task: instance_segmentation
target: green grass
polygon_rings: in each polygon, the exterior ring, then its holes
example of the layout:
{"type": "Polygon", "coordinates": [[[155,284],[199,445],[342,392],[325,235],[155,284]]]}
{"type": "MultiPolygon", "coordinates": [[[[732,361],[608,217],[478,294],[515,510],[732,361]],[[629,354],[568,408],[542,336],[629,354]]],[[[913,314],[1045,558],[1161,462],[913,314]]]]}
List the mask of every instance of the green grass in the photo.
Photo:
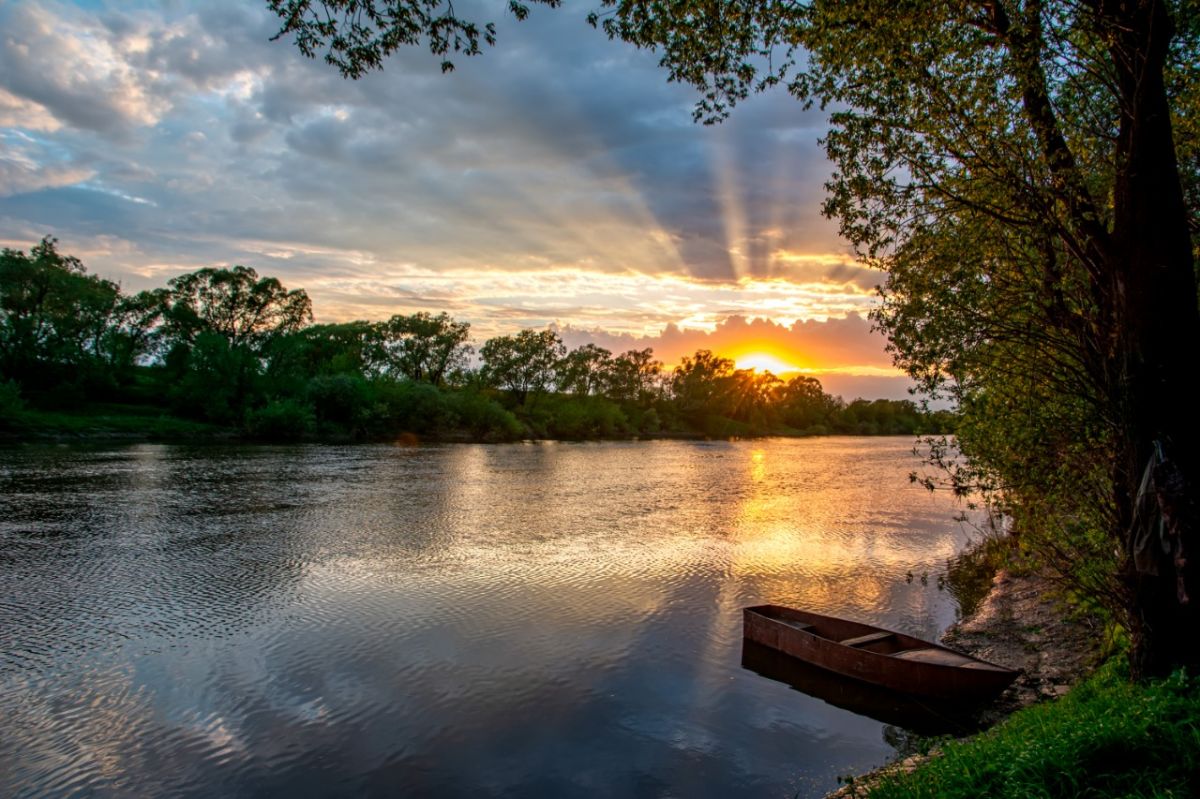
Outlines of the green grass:
{"type": "Polygon", "coordinates": [[[1200,681],[1180,673],[1161,681],[1136,685],[1129,681],[1123,659],[1113,659],[1061,700],[1021,710],[993,729],[974,738],[945,744],[940,755],[909,774],[887,776],[871,793],[872,799],[923,797],[946,799],[989,797],[1031,799],[1042,797],[1200,797],[1200,681]]]}
{"type": "Polygon", "coordinates": [[[145,406],[123,405],[97,405],[78,412],[60,412],[26,409],[19,412],[11,422],[9,429],[19,437],[73,436],[102,438],[106,436],[160,439],[205,439],[228,434],[228,430],[208,424],[181,419],[163,414],[161,410],[145,406]]]}

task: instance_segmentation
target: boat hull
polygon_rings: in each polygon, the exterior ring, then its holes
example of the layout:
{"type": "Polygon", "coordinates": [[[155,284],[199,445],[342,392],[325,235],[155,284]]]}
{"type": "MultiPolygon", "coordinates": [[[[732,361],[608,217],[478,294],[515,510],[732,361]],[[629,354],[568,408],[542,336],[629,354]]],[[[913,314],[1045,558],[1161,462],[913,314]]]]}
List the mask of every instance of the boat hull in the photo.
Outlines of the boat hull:
{"type": "Polygon", "coordinates": [[[921,697],[942,700],[984,701],[1000,693],[1018,676],[1018,672],[960,654],[930,642],[864,624],[780,606],[769,605],[747,608],[744,612],[744,638],[832,672],[891,690],[921,697]],[[856,646],[841,643],[866,639],[867,643],[856,646]]]}

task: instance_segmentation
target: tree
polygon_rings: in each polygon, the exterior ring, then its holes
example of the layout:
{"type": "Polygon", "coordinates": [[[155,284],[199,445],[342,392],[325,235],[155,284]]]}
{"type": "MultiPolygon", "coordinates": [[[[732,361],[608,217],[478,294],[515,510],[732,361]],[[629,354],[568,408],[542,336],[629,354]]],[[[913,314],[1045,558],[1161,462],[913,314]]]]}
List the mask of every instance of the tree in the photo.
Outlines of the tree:
{"type": "Polygon", "coordinates": [[[175,388],[176,398],[191,412],[221,423],[239,421],[252,394],[252,384],[259,378],[271,341],[295,332],[312,320],[310,299],[302,289],[287,291],[276,277],[259,278],[255,270],[240,265],[230,268],[206,268],[171,279],[163,296],[161,343],[166,350],[166,366],[180,379],[175,388]]]}
{"type": "Polygon", "coordinates": [[[166,293],[162,288],[151,291],[143,291],[131,296],[118,296],[110,315],[106,328],[97,345],[97,354],[114,377],[120,380],[128,380],[139,361],[148,356],[154,351],[166,293]]]}
{"type": "Polygon", "coordinates": [[[614,358],[608,373],[608,380],[605,389],[606,395],[614,399],[646,404],[660,392],[663,363],[655,359],[652,348],[645,348],[640,350],[629,350],[614,358]]]}
{"type": "Polygon", "coordinates": [[[584,396],[602,392],[609,382],[614,360],[610,351],[589,343],[569,352],[558,364],[558,386],[560,390],[584,396]]]}
{"type": "Polygon", "coordinates": [[[364,321],[355,321],[347,323],[312,325],[290,333],[274,337],[264,349],[266,364],[266,392],[273,396],[308,396],[311,400],[314,394],[325,390],[319,386],[341,385],[335,382],[314,387],[311,381],[329,378],[349,376],[360,379],[369,374],[368,358],[375,332],[375,325],[364,321]]]}
{"type": "Polygon", "coordinates": [[[455,321],[444,312],[434,317],[424,311],[410,316],[396,315],[387,321],[374,326],[372,366],[379,371],[397,374],[411,380],[428,382],[434,385],[441,385],[450,371],[465,364],[469,353],[469,348],[466,343],[470,327],[469,323],[455,321]]]}
{"type": "Polygon", "coordinates": [[[729,378],[731,407],[728,414],[731,418],[748,423],[755,429],[766,429],[773,425],[775,413],[775,397],[782,384],[781,380],[769,371],[761,371],[742,369],[734,372],[729,378]]]}
{"type": "MultiPolygon", "coordinates": [[[[1178,664],[1200,664],[1197,600],[1200,582],[1189,560],[1200,547],[1200,435],[1191,420],[1189,381],[1200,329],[1194,256],[1198,219],[1197,65],[1200,61],[1200,14],[1195,0],[1063,0],[730,2],[721,3],[603,0],[591,20],[612,37],[657,50],[670,79],[693,84],[703,93],[696,118],[716,122],[752,91],[782,84],[801,100],[835,107],[825,145],[836,167],[826,208],[865,260],[889,272],[876,322],[889,334],[896,360],[931,393],[946,392],[964,409],[959,442],[969,462],[956,476],[960,489],[976,484],[993,489],[1063,574],[1117,609],[1131,633],[1133,665],[1139,674],[1158,674],[1178,664]],[[1091,553],[1120,550],[1105,579],[1091,584],[1072,566],[1077,545],[1091,553]],[[1159,518],[1163,540],[1147,541],[1147,533],[1159,518]],[[1140,490],[1148,472],[1153,490],[1140,490]]],[[[389,0],[272,1],[272,6],[309,56],[321,49],[350,77],[379,66],[388,52],[424,37],[434,53],[475,55],[494,33],[455,17],[450,3],[389,0]]]]}
{"type": "Polygon", "coordinates": [[[731,409],[730,384],[729,379],[734,373],[734,365],[732,360],[720,357],[708,350],[699,350],[692,356],[685,356],[672,372],[671,392],[679,407],[680,413],[694,423],[702,424],[705,416],[724,415],[731,409]]]}
{"type": "Polygon", "coordinates": [[[119,287],[115,283],[88,274],[78,258],[58,254],[55,239],[45,238],[27,253],[9,249],[0,250],[0,378],[14,379],[26,385],[47,386],[60,378],[65,370],[76,371],[99,359],[106,333],[120,301],[119,287]]]}
{"type": "Polygon", "coordinates": [[[801,430],[830,425],[833,415],[838,409],[837,401],[825,393],[819,379],[801,375],[792,378],[787,383],[776,390],[775,398],[782,421],[789,426],[801,430]]]}
{"type": "Polygon", "coordinates": [[[207,268],[179,276],[169,281],[169,291],[165,297],[164,321],[167,335],[176,342],[192,342],[201,332],[212,332],[226,339],[232,347],[249,347],[256,350],[272,337],[296,331],[312,320],[311,302],[303,289],[287,291],[276,277],[259,278],[255,269],[238,265],[231,268],[207,268]]]}
{"type": "Polygon", "coordinates": [[[552,330],[540,331],[525,329],[513,336],[500,336],[487,340],[479,351],[482,361],[481,374],[488,385],[505,389],[513,393],[521,405],[532,398],[533,402],[553,385],[556,377],[556,369],[566,351],[558,335],[552,330]]]}

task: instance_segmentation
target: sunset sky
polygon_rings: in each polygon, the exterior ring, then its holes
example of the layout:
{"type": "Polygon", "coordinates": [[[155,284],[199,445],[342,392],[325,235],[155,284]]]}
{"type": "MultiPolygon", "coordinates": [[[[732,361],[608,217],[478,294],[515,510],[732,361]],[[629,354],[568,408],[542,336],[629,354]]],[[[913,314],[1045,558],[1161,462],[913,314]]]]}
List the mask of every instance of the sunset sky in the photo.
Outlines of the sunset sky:
{"type": "Polygon", "coordinates": [[[830,168],[817,143],[827,120],[782,93],[752,98],[725,125],[706,127],[692,123],[693,89],[667,84],[654,56],[607,40],[583,22],[588,6],[538,10],[518,24],[497,4],[457,6],[462,14],[497,21],[499,45],[442,76],[436,59],[421,49],[398,53],[382,73],[351,83],[320,62],[305,60],[289,42],[269,42],[279,25],[260,0],[65,3],[0,0],[0,244],[25,249],[48,233],[95,272],[134,290],[164,285],[172,276],[206,266],[244,264],[310,293],[318,321],[374,319],[426,309],[472,322],[475,341],[522,327],[556,326],[570,346],[592,341],[614,350],[650,346],[669,364],[702,346],[749,363],[786,365],[816,372],[834,394],[905,397],[905,386],[866,319],[881,274],[859,267],[818,209],[830,168]]]}

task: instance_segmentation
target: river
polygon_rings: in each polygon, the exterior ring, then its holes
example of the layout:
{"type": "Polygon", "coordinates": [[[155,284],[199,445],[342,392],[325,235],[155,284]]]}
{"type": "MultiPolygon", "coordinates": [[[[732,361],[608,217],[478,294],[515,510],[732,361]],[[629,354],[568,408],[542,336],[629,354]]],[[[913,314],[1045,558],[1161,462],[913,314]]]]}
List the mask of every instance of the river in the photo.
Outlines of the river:
{"type": "Polygon", "coordinates": [[[138,444],[103,448],[19,447],[0,451],[0,796],[106,796],[721,797],[812,797],[836,787],[836,777],[878,765],[895,754],[886,725],[819,701],[741,666],[741,607],[768,601],[844,615],[933,639],[955,618],[955,603],[936,578],[968,539],[951,498],[910,484],[907,474],[919,467],[909,438],[828,438],[722,442],[527,443],[506,445],[229,447],[138,444]]]}

